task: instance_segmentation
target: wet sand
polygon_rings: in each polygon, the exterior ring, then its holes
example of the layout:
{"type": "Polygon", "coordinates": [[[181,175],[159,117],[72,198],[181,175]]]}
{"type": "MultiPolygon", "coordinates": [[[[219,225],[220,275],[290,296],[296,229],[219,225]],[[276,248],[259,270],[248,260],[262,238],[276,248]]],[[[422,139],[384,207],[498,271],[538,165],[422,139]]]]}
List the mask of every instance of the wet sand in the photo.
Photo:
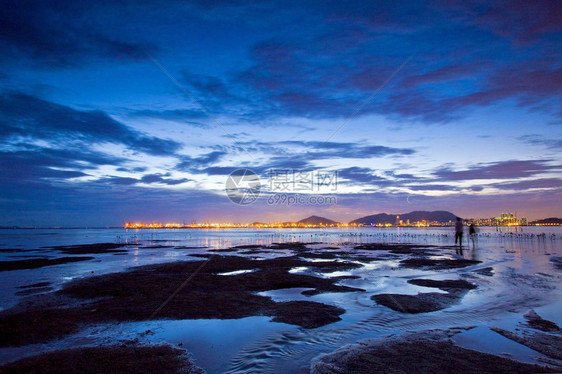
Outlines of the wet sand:
{"type": "Polygon", "coordinates": [[[77,331],[81,325],[100,322],[139,321],[150,319],[232,319],[258,315],[273,316],[273,321],[293,324],[306,328],[314,328],[338,321],[345,310],[329,305],[309,301],[275,302],[267,297],[256,295],[257,292],[297,287],[311,288],[307,294],[312,295],[324,292],[351,292],[364,290],[335,284],[343,277],[321,278],[308,275],[290,273],[289,269],[300,266],[310,266],[319,271],[332,271],[356,268],[358,264],[334,261],[309,263],[295,256],[261,260],[254,260],[237,256],[210,255],[207,260],[144,266],[127,272],[90,277],[70,283],[61,291],[26,300],[25,303],[0,313],[0,346],[8,346],[41,343],[77,331]],[[228,275],[220,274],[238,271],[250,271],[242,274],[228,275]],[[165,303],[169,295],[175,295],[172,303],[165,303]],[[191,279],[185,287],[180,287],[187,279],[191,279]]]}
{"type": "Polygon", "coordinates": [[[553,373],[556,369],[545,366],[525,364],[508,359],[460,347],[452,343],[448,338],[459,331],[431,331],[422,333],[410,334],[397,338],[391,338],[361,342],[344,348],[333,353],[325,355],[313,362],[311,373],[316,374],[338,374],[353,373],[358,374],[379,373],[553,373]]]}
{"type": "Polygon", "coordinates": [[[43,267],[75,262],[93,260],[95,257],[60,257],[62,258],[48,259],[30,259],[26,260],[4,261],[0,261],[0,271],[8,271],[28,269],[34,269],[43,267]]]}
{"type": "Polygon", "coordinates": [[[19,374],[26,373],[43,374],[52,373],[69,374],[73,373],[92,374],[102,373],[145,374],[153,373],[170,374],[203,374],[204,372],[192,364],[184,351],[167,346],[159,346],[141,347],[115,346],[113,347],[93,347],[64,350],[42,354],[17,361],[0,368],[0,374],[19,374]]]}
{"type": "MultiPolygon", "coordinates": [[[[330,293],[365,293],[364,288],[349,286],[358,275],[330,275],[356,270],[368,264],[392,260],[401,268],[430,273],[473,266],[482,261],[442,256],[447,248],[427,245],[381,244],[371,243],[355,246],[354,250],[343,250],[339,247],[319,247],[317,243],[290,242],[267,245],[243,245],[189,254],[193,260],[135,267],[127,271],[83,278],[66,283],[62,289],[52,292],[50,282],[39,282],[19,287],[21,295],[30,294],[14,307],[0,312],[0,347],[12,347],[51,342],[82,331],[89,326],[133,321],[203,319],[237,319],[252,316],[268,316],[272,321],[298,326],[303,329],[316,329],[340,321],[346,309],[324,302],[303,300],[277,301],[260,293],[277,290],[302,289],[301,295],[308,297],[330,293]],[[301,268],[309,269],[306,273],[294,272],[301,268]],[[37,292],[48,292],[40,295],[31,295],[37,292]]],[[[318,361],[313,365],[313,372],[350,372],[367,373],[375,362],[388,373],[390,367],[396,367],[397,372],[442,372],[454,368],[464,371],[495,372],[551,372],[555,369],[525,364],[457,346],[447,339],[417,339],[413,341],[397,341],[383,346],[370,344],[359,354],[353,348],[336,352],[337,370],[332,362],[318,361]]],[[[397,293],[376,293],[370,297],[373,307],[380,304],[399,314],[429,313],[446,309],[461,302],[467,293],[478,289],[478,285],[463,279],[431,279],[421,277],[405,280],[403,284],[439,290],[444,292],[420,292],[416,295],[397,293]]],[[[522,335],[499,328],[492,330],[554,359],[560,359],[555,352],[560,348],[560,330],[557,325],[542,318],[534,312],[525,315],[530,332],[522,335]]],[[[147,349],[145,357],[161,357],[154,346],[144,347],[137,343],[132,346],[104,347],[98,353],[82,348],[34,356],[17,363],[21,369],[68,358],[69,362],[85,355],[120,355],[123,361],[136,361],[133,351],[147,349]]],[[[121,244],[102,243],[98,244],[48,247],[53,251],[74,255],[71,259],[82,259],[77,255],[92,254],[117,255],[130,249],[121,244]]],[[[492,266],[469,271],[489,277],[495,276],[492,266]]],[[[183,355],[179,369],[196,370],[183,355]]],[[[169,248],[168,243],[153,243],[142,248],[169,248]]],[[[161,355],[178,355],[177,348],[161,355]]],[[[206,248],[184,246],[183,249],[202,249],[206,248]]],[[[0,372],[23,372],[7,371],[10,366],[5,366],[0,372]]],[[[23,260],[16,260],[11,266],[17,266],[23,260]]]]}
{"type": "Polygon", "coordinates": [[[475,289],[477,286],[464,280],[440,280],[442,281],[427,279],[412,279],[407,282],[419,286],[437,288],[447,292],[447,294],[437,293],[419,293],[415,295],[387,294],[378,294],[370,297],[379,304],[386,306],[396,311],[407,313],[426,313],[444,309],[458,302],[466,294],[467,290],[475,289]]]}

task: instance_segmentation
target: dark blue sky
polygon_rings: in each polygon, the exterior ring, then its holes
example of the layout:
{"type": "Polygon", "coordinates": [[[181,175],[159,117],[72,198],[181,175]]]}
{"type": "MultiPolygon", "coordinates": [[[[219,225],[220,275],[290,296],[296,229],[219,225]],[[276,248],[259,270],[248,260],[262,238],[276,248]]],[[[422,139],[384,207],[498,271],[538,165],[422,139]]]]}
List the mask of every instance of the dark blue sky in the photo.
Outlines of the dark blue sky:
{"type": "Polygon", "coordinates": [[[313,213],[344,222],[376,212],[400,213],[415,210],[446,209],[465,217],[486,217],[509,211],[532,218],[562,215],[562,3],[558,1],[314,1],[236,2],[208,1],[13,1],[3,1],[0,11],[0,169],[0,225],[118,225],[127,220],[243,222],[298,219],[313,213]],[[267,169],[338,170],[337,204],[284,206],[267,204],[267,169]],[[253,204],[241,207],[229,201],[223,188],[229,173],[238,168],[249,168],[260,174],[266,192],[253,204]]]}

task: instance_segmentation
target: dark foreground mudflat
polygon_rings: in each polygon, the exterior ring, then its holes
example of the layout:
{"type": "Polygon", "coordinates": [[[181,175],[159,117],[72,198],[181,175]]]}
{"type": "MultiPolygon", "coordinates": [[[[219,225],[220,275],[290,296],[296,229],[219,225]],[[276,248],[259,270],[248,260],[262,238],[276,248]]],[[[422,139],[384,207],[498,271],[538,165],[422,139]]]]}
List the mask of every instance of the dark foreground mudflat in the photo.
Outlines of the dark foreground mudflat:
{"type": "Polygon", "coordinates": [[[46,247],[53,250],[59,251],[66,254],[92,254],[115,253],[126,253],[128,249],[118,249],[126,246],[125,244],[107,243],[98,243],[94,244],[73,245],[65,246],[60,246],[46,247]]]}
{"type": "MultiPolygon", "coordinates": [[[[337,284],[341,280],[355,277],[320,277],[313,274],[348,270],[363,266],[354,261],[375,261],[391,257],[397,260],[407,255],[400,263],[401,267],[429,270],[442,270],[468,267],[480,262],[461,259],[434,258],[440,247],[380,244],[367,244],[356,247],[357,253],[330,248],[323,252],[309,250],[304,243],[278,243],[270,246],[242,246],[190,255],[199,260],[137,267],[126,272],[95,276],[71,282],[58,292],[27,297],[16,307],[0,312],[0,347],[17,346],[47,342],[80,331],[83,327],[94,324],[155,319],[231,319],[261,315],[271,317],[272,321],[297,325],[304,328],[315,328],[338,321],[345,310],[331,305],[310,301],[277,302],[258,293],[265,291],[290,288],[308,288],[301,294],[314,295],[325,292],[360,292],[364,290],[337,284]],[[274,252],[280,249],[291,250],[294,255],[270,259],[250,258],[226,254],[233,251],[243,255],[274,252]],[[312,270],[310,274],[288,272],[297,266],[312,270]],[[373,257],[370,253],[390,251],[373,257]]],[[[397,341],[370,345],[357,344],[358,349],[336,351],[315,362],[312,367],[314,373],[361,373],[384,372],[396,373],[489,372],[552,372],[553,369],[521,363],[455,346],[451,341],[440,339],[405,339],[397,341]]],[[[0,368],[0,373],[95,373],[102,372],[125,373],[198,373],[183,351],[167,346],[120,346],[71,349],[43,354],[23,359],[0,368]]],[[[371,297],[378,303],[402,313],[429,312],[445,308],[460,301],[465,294],[478,286],[463,280],[410,279],[409,283],[424,287],[440,289],[448,293],[426,292],[415,295],[381,294],[371,297]]],[[[53,247],[50,249],[73,255],[108,253],[119,254],[127,250],[118,245],[104,245],[53,247]]],[[[551,351],[559,349],[559,338],[551,335],[546,338],[542,334],[527,342],[528,346],[555,358],[551,351]]],[[[529,326],[547,332],[559,332],[558,326],[530,313],[526,318],[529,326]]],[[[49,287],[49,283],[37,283],[21,287],[25,293],[49,287]]],[[[493,268],[475,270],[492,277],[493,268]]]]}
{"type": "Polygon", "coordinates": [[[10,261],[0,261],[0,271],[8,271],[28,269],[34,269],[43,267],[75,262],[86,261],[94,259],[94,257],[59,257],[61,258],[45,259],[33,259],[10,261]]]}
{"type": "Polygon", "coordinates": [[[257,292],[295,287],[310,288],[305,294],[310,295],[325,292],[346,292],[363,290],[334,284],[344,278],[340,277],[323,278],[289,272],[293,267],[306,266],[320,272],[350,269],[361,265],[336,261],[308,262],[295,256],[261,260],[254,260],[238,256],[213,255],[204,261],[189,261],[138,267],[131,271],[91,277],[70,283],[62,291],[27,300],[25,304],[0,313],[0,346],[15,346],[45,342],[78,331],[83,325],[101,322],[138,321],[154,319],[233,319],[260,315],[271,316],[275,322],[282,322],[308,328],[314,328],[338,321],[345,310],[334,306],[310,301],[275,302],[269,297],[258,295],[257,292]],[[241,270],[252,270],[248,273],[229,275],[221,274],[241,270]]]}
{"type": "Polygon", "coordinates": [[[424,313],[437,311],[449,307],[460,299],[455,295],[438,293],[419,293],[416,295],[390,294],[379,294],[371,297],[377,304],[382,305],[399,312],[415,314],[418,313],[424,313]]]}
{"type": "Polygon", "coordinates": [[[477,286],[465,280],[443,280],[421,279],[409,279],[408,283],[420,286],[434,288],[438,288],[442,290],[447,292],[464,289],[468,290],[477,288],[477,286]]]}
{"type": "Polygon", "coordinates": [[[481,263],[481,261],[464,259],[440,259],[418,258],[411,258],[400,261],[400,266],[413,269],[424,268],[428,270],[437,270],[450,269],[461,268],[481,263]]]}
{"type": "Polygon", "coordinates": [[[428,340],[420,340],[408,341],[400,340],[395,342],[371,344],[357,344],[324,356],[312,365],[311,373],[318,374],[337,374],[352,373],[356,374],[379,373],[419,373],[423,374],[438,373],[549,373],[556,372],[556,369],[537,365],[523,363],[500,357],[460,347],[447,340],[436,341],[428,340]]]}
{"type": "Polygon", "coordinates": [[[90,374],[104,373],[127,374],[147,374],[151,373],[172,374],[199,374],[204,372],[191,363],[184,351],[167,346],[133,347],[121,346],[119,347],[98,347],[63,350],[38,355],[16,361],[0,368],[0,374],[19,374],[23,373],[46,374],[58,373],[63,374],[69,373],[90,374]]]}
{"type": "Polygon", "coordinates": [[[496,332],[505,337],[528,347],[545,355],[560,361],[562,360],[562,330],[553,322],[542,318],[532,309],[523,316],[527,321],[526,323],[519,323],[520,327],[513,331],[506,330],[498,327],[490,327],[491,330],[496,332]]]}
{"type": "Polygon", "coordinates": [[[393,294],[378,294],[371,297],[377,304],[385,306],[399,312],[408,313],[424,313],[437,311],[451,306],[459,302],[469,290],[477,288],[477,286],[464,280],[442,280],[420,279],[410,279],[408,283],[424,287],[437,288],[447,292],[446,294],[434,292],[422,293],[415,295],[393,294]]]}

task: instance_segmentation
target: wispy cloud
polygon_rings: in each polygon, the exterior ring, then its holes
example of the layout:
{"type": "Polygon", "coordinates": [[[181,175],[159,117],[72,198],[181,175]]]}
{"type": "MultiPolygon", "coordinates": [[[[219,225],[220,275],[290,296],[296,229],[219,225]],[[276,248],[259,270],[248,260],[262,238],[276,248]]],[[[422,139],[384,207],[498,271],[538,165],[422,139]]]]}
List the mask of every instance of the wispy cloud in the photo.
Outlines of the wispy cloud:
{"type": "Polygon", "coordinates": [[[477,165],[471,168],[463,170],[453,170],[449,168],[441,168],[434,172],[439,180],[455,181],[489,179],[511,179],[535,176],[542,173],[555,170],[559,171],[562,170],[562,165],[557,165],[553,166],[549,164],[549,160],[522,160],[520,161],[508,161],[498,162],[482,165],[477,165]]]}
{"type": "Polygon", "coordinates": [[[46,140],[52,142],[67,142],[78,141],[87,144],[108,142],[112,143],[123,144],[133,150],[154,155],[172,155],[182,147],[177,141],[149,136],[131,128],[113,119],[103,112],[99,111],[82,111],[27,95],[19,93],[5,93],[0,96],[0,126],[2,130],[0,140],[5,140],[14,136],[23,136],[46,140]]]}
{"type": "Polygon", "coordinates": [[[554,138],[546,137],[543,135],[533,134],[531,135],[525,135],[518,138],[521,141],[528,144],[544,146],[549,149],[557,150],[562,148],[562,138],[554,138]]]}

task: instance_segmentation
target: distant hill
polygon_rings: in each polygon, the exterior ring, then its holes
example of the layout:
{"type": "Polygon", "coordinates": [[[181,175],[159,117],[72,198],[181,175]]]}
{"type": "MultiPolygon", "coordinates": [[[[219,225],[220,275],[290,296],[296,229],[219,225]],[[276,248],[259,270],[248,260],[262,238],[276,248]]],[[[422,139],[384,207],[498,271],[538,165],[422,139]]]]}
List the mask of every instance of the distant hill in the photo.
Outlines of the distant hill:
{"type": "Polygon", "coordinates": [[[408,220],[413,223],[424,220],[431,222],[436,221],[445,223],[451,221],[455,221],[457,216],[451,212],[445,211],[413,211],[413,212],[402,214],[390,214],[382,213],[363,217],[350,222],[350,224],[366,225],[389,224],[395,224],[397,215],[404,223],[408,220]]]}
{"type": "Polygon", "coordinates": [[[562,220],[561,218],[551,217],[552,218],[548,218],[531,222],[529,223],[532,224],[562,224],[562,220]]]}
{"type": "Polygon", "coordinates": [[[298,224],[311,225],[336,225],[338,222],[322,217],[312,215],[312,216],[308,217],[297,222],[298,224]]]}

